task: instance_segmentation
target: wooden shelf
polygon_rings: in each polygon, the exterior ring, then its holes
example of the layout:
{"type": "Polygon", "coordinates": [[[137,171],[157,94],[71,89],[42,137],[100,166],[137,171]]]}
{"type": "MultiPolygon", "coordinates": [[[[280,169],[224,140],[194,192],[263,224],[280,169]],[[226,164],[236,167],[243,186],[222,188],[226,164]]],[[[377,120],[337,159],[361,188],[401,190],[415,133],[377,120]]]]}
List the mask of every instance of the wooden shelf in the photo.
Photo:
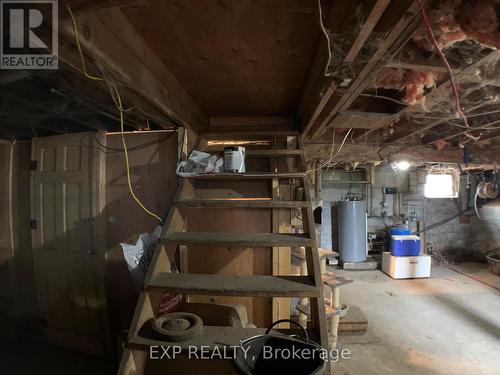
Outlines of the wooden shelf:
{"type": "Polygon", "coordinates": [[[299,276],[262,276],[258,275],[246,276],[232,276],[216,274],[167,273],[161,273],[145,286],[145,290],[150,291],[161,291],[165,292],[198,295],[229,296],[266,297],[308,297],[317,298],[320,293],[320,288],[314,286],[309,277],[299,276]]]}
{"type": "Polygon", "coordinates": [[[279,178],[283,179],[288,178],[302,178],[306,177],[306,174],[302,172],[276,173],[269,173],[264,172],[260,173],[220,173],[206,174],[202,174],[191,176],[185,177],[191,179],[231,179],[235,180],[256,179],[270,179],[279,178]]]}
{"type": "Polygon", "coordinates": [[[168,244],[187,245],[228,246],[249,247],[256,246],[275,247],[279,246],[288,247],[309,247],[314,246],[314,240],[306,235],[300,234],[284,234],[262,233],[245,233],[223,232],[175,232],[166,235],[163,241],[168,244]]]}
{"type": "Polygon", "coordinates": [[[268,200],[264,199],[260,200],[246,199],[192,199],[188,200],[180,200],[175,203],[176,207],[197,208],[204,208],[208,207],[213,208],[298,208],[307,207],[308,202],[304,201],[268,200]]]}

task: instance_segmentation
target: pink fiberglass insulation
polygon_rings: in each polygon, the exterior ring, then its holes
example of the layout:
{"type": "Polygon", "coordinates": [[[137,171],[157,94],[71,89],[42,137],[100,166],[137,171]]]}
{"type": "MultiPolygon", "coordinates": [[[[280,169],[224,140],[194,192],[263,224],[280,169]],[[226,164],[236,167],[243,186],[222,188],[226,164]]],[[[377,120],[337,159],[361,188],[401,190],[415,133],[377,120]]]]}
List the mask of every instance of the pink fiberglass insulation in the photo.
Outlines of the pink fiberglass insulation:
{"type": "MultiPolygon", "coordinates": [[[[488,48],[492,48],[496,49],[500,48],[500,36],[497,9],[500,9],[500,0],[443,0],[436,9],[430,16],[431,26],[436,38],[439,48],[448,48],[457,42],[468,39],[473,40],[488,48]]],[[[426,36],[423,26],[415,34],[413,38],[418,45],[427,50],[431,51],[435,48],[432,43],[426,36]]]]}
{"type": "Polygon", "coordinates": [[[405,97],[401,100],[409,105],[423,104],[425,101],[425,88],[430,88],[436,85],[435,76],[434,72],[424,71],[408,70],[392,68],[384,68],[379,74],[376,81],[376,86],[382,88],[390,89],[405,90],[405,97]]]}

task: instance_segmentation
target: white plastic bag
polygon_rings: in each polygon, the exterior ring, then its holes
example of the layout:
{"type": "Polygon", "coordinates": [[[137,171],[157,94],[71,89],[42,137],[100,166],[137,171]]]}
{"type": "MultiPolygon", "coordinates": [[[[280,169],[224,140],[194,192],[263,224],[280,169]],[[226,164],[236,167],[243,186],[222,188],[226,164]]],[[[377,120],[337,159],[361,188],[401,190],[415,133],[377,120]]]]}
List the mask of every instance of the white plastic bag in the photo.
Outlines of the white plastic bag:
{"type": "Polygon", "coordinates": [[[215,155],[195,150],[193,150],[190,155],[188,159],[179,163],[177,167],[177,175],[181,177],[187,177],[200,174],[207,173],[219,173],[223,171],[223,159],[215,155]]]}

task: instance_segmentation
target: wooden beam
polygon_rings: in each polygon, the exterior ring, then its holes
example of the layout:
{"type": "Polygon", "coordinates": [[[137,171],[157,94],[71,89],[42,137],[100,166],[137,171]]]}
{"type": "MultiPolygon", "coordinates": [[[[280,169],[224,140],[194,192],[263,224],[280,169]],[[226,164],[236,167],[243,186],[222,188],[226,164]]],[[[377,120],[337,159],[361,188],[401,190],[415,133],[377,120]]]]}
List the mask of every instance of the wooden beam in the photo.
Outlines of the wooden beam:
{"type": "Polygon", "coordinates": [[[370,79],[371,75],[384,67],[382,61],[387,54],[393,54],[397,52],[398,47],[405,43],[407,39],[420,25],[419,21],[420,11],[418,4],[412,1],[405,13],[392,29],[369,61],[365,65],[363,69],[345,92],[328,113],[324,113],[320,120],[310,127],[310,138],[317,138],[323,134],[330,122],[338,112],[347,110],[349,106],[370,83],[370,79]]]}
{"type": "MultiPolygon", "coordinates": [[[[403,61],[393,59],[386,62],[385,66],[389,68],[408,69],[420,71],[430,71],[444,73],[448,73],[448,71],[443,64],[441,60],[435,59],[424,59],[419,58],[411,60],[403,61]]],[[[460,71],[457,67],[451,70],[455,73],[459,73],[460,71]]]]}
{"type": "MultiPolygon", "coordinates": [[[[205,117],[200,109],[163,63],[147,45],[122,12],[116,8],[103,10],[93,14],[87,13],[77,18],[80,35],[80,42],[85,50],[117,78],[119,90],[128,87],[148,101],[163,114],[180,124],[189,128],[197,133],[203,129],[206,123],[205,117]]],[[[60,51],[60,60],[74,67],[82,69],[72,53],[66,49],[66,51],[60,51]],[[69,57],[64,52],[69,52],[69,57]]],[[[73,25],[69,22],[60,26],[60,33],[74,42],[73,25]]]]}
{"type": "MultiPolygon", "coordinates": [[[[390,0],[377,0],[366,21],[347,54],[344,63],[352,63],[373,30],[375,26],[390,2],[390,0]]],[[[318,68],[325,64],[325,58],[320,49],[316,54],[314,65],[315,69],[312,70],[300,105],[300,110],[305,111],[315,86],[318,81],[323,81],[328,78],[324,76],[324,70],[318,68]]],[[[336,89],[336,84],[332,81],[326,86],[318,104],[313,108],[312,113],[308,118],[303,131],[306,135],[317,121],[320,115],[332,98],[336,89]]],[[[324,50],[325,46],[320,44],[319,48],[324,50]]],[[[308,117],[304,113],[301,117],[308,117]]],[[[333,16],[330,13],[329,19],[333,16]]]]}
{"type": "MultiPolygon", "coordinates": [[[[84,0],[71,0],[70,5],[71,5],[71,9],[75,15],[81,15],[85,13],[91,13],[97,11],[127,6],[136,4],[143,3],[143,0],[106,0],[100,1],[92,0],[94,1],[84,0]]],[[[63,21],[69,18],[69,14],[66,9],[66,5],[64,1],[59,1],[59,21],[63,21]]]]}
{"type": "Polygon", "coordinates": [[[209,117],[209,126],[213,128],[220,127],[226,127],[230,126],[241,127],[263,126],[267,128],[270,127],[289,127],[294,130],[296,125],[294,118],[289,116],[262,116],[258,117],[209,117]]]}
{"type": "MultiPolygon", "coordinates": [[[[448,80],[436,88],[426,95],[426,107],[430,109],[435,106],[450,98],[451,92],[451,82],[449,78],[448,80]]],[[[500,51],[494,50],[473,64],[463,70],[454,77],[458,85],[458,83],[465,77],[475,72],[482,66],[498,60],[500,59],[500,51]]],[[[420,134],[447,121],[447,119],[435,120],[424,126],[419,126],[417,129],[402,135],[390,137],[387,141],[388,143],[397,142],[406,139],[412,136],[420,134]]],[[[400,117],[410,114],[413,108],[409,106],[398,113],[400,117]]]]}
{"type": "Polygon", "coordinates": [[[365,43],[368,38],[382,15],[389,4],[391,0],[377,0],[368,17],[362,27],[345,58],[345,62],[352,63],[365,43]]]}

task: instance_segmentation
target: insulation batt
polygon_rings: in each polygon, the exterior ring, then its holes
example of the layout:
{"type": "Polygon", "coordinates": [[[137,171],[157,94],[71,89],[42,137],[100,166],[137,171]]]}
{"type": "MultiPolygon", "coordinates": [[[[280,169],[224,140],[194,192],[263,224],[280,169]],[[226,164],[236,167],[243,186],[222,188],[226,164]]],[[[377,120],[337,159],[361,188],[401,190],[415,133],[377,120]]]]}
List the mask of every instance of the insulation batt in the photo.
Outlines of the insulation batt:
{"type": "Polygon", "coordinates": [[[390,89],[405,90],[405,97],[401,100],[410,105],[423,104],[425,101],[425,93],[424,89],[434,87],[436,84],[436,78],[434,73],[426,71],[407,70],[392,68],[386,68],[381,71],[376,80],[376,86],[382,88],[390,89]]]}
{"type": "MultiPolygon", "coordinates": [[[[496,49],[500,48],[500,35],[497,11],[500,7],[500,0],[443,0],[434,12],[430,15],[431,25],[439,47],[444,48],[450,47],[457,42],[469,39],[473,40],[488,48],[492,48],[496,49]]],[[[413,38],[418,45],[427,50],[432,51],[434,47],[431,41],[427,39],[423,26],[418,31],[413,38]]]]}

